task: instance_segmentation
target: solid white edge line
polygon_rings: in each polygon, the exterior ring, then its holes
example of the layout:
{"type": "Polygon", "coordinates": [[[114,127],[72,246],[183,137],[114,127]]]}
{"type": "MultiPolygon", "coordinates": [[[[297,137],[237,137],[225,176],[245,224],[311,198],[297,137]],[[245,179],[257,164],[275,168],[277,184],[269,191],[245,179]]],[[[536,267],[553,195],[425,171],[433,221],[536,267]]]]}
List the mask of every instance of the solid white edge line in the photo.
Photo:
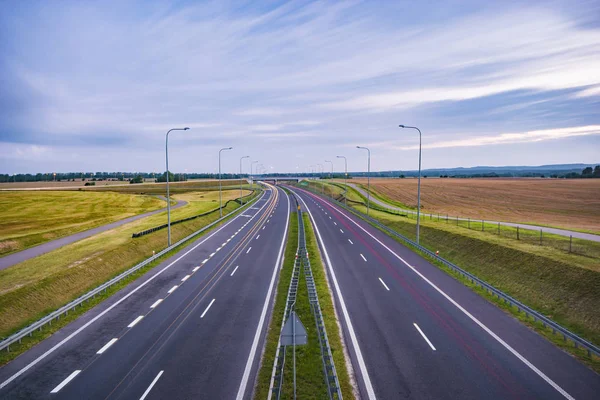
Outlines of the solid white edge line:
{"type": "Polygon", "coordinates": [[[363,254],[361,252],[360,255],[366,263],[367,260],[363,254]]]}
{"type": "Polygon", "coordinates": [[[159,305],[163,300],[164,299],[159,299],[149,307],[152,309],[153,309],[159,305]]]}
{"type": "Polygon", "coordinates": [[[286,195],[287,203],[287,212],[285,228],[277,259],[274,267],[273,272],[259,321],[248,358],[246,364],[243,376],[237,393],[236,400],[243,400],[252,366],[265,320],[271,296],[278,271],[282,262],[282,258],[286,241],[291,210],[290,207],[290,200],[288,194],[284,191],[282,192],[286,195]]]}
{"type": "Polygon", "coordinates": [[[390,291],[389,287],[388,287],[382,279],[382,278],[379,277],[379,280],[385,288],[386,290],[390,291]]]}
{"type": "Polygon", "coordinates": [[[416,323],[413,323],[413,324],[418,331],[431,348],[432,350],[436,351],[436,349],[431,342],[420,328],[416,323]]]}
{"type": "Polygon", "coordinates": [[[140,398],[140,400],[144,400],[158,380],[164,372],[164,370],[161,370],[151,383],[150,385],[142,395],[140,398]]]}
{"type": "Polygon", "coordinates": [[[215,252],[214,252],[210,254],[209,257],[210,258],[212,258],[215,254],[215,252]]]}
{"type": "Polygon", "coordinates": [[[57,393],[81,372],[81,370],[75,370],[64,380],[49,393],[57,393]]]}
{"type": "Polygon", "coordinates": [[[345,322],[349,332],[350,337],[359,366],[368,398],[371,400],[377,399],[375,395],[362,353],[360,349],[354,329],[348,312],[334,271],[330,259],[319,230],[311,212],[302,197],[298,196],[304,205],[309,214],[314,228],[322,248],[325,258],[337,295],[345,322]]]}
{"type": "Polygon", "coordinates": [[[203,260],[202,263],[203,264],[209,261],[208,257],[207,259],[203,260]]]}
{"type": "Polygon", "coordinates": [[[387,246],[343,212],[339,210],[337,211],[360,229],[366,233],[402,262],[439,293],[462,312],[470,319],[479,326],[516,357],[563,396],[567,399],[574,400],[574,398],[540,370],[496,334],[437,286],[387,246]]]}
{"type": "Polygon", "coordinates": [[[130,328],[134,327],[137,323],[142,320],[144,316],[139,316],[131,322],[127,327],[130,328]]]}
{"type": "Polygon", "coordinates": [[[199,266],[195,266],[197,267],[193,268],[193,270],[191,271],[196,272],[201,268],[199,266]]]}
{"type": "Polygon", "coordinates": [[[212,300],[206,308],[202,314],[200,318],[203,318],[205,315],[209,310],[215,301],[216,299],[213,298],[212,300]]]}
{"type": "MultiPolygon", "coordinates": [[[[213,232],[172,262],[156,273],[106,309],[48,350],[14,374],[9,378],[0,384],[0,389],[4,388],[7,385],[20,376],[63,345],[113,309],[126,300],[135,293],[155,279],[165,271],[169,269],[175,264],[208,240],[239,218],[241,214],[238,214],[213,232]]],[[[267,203],[265,203],[261,208],[266,207],[267,203]]],[[[260,198],[264,197],[264,193],[260,198]]],[[[255,214],[256,216],[260,211],[255,214]]]]}
{"type": "Polygon", "coordinates": [[[231,276],[233,276],[237,270],[239,266],[240,265],[236,266],[235,268],[230,275],[231,276]]]}
{"type": "Polygon", "coordinates": [[[178,288],[178,285],[176,285],[172,287],[168,292],[168,294],[170,294],[178,288]]]}
{"type": "Polygon", "coordinates": [[[100,349],[98,350],[96,354],[101,354],[103,353],[119,339],[117,338],[113,338],[108,342],[100,349]]]}

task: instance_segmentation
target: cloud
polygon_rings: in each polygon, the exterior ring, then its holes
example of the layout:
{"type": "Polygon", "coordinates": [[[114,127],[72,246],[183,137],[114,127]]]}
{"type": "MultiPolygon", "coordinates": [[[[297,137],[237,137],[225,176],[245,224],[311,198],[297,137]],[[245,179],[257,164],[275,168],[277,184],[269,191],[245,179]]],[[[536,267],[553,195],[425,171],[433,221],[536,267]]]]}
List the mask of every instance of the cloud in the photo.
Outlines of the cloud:
{"type": "MultiPolygon", "coordinates": [[[[500,145],[538,142],[552,140],[581,136],[600,135],[600,125],[591,125],[589,126],[584,126],[564,128],[549,129],[514,133],[504,133],[496,135],[468,137],[468,138],[444,141],[434,141],[429,143],[425,143],[422,148],[427,149],[465,147],[474,147],[500,145]]],[[[418,144],[408,146],[397,146],[396,149],[403,150],[414,150],[419,148],[418,144]]],[[[389,142],[384,144],[389,145],[389,142]]]]}

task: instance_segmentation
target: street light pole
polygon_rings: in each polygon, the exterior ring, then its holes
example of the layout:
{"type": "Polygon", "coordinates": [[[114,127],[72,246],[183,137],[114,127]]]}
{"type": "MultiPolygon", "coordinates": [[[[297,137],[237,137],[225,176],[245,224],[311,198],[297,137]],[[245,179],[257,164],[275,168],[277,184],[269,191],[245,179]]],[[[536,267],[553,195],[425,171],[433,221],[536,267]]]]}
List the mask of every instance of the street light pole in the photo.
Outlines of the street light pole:
{"type": "Polygon", "coordinates": [[[317,166],[320,167],[319,176],[320,180],[322,184],[322,193],[324,196],[324,184],[322,180],[323,166],[322,164],[318,163],[317,162],[317,166]]]}
{"type": "Polygon", "coordinates": [[[233,149],[233,147],[229,147],[227,148],[223,148],[219,150],[219,160],[218,158],[219,164],[219,203],[220,217],[222,217],[222,193],[221,174],[221,152],[224,151],[233,149]]]}
{"type": "Polygon", "coordinates": [[[260,162],[257,160],[251,162],[251,187],[252,189],[253,181],[254,181],[253,166],[254,164],[260,162]]]}
{"type": "Polygon", "coordinates": [[[166,159],[166,178],[167,198],[168,220],[168,246],[171,246],[171,238],[170,215],[170,201],[169,182],[169,178],[168,155],[168,141],[169,133],[176,130],[185,131],[191,129],[188,127],[183,128],[174,128],[169,130],[166,134],[166,143],[165,147],[166,159]]]}
{"type": "Polygon", "coordinates": [[[343,158],[345,162],[345,190],[344,194],[345,204],[347,207],[347,175],[348,177],[347,170],[347,160],[345,156],[342,156],[338,155],[335,157],[339,158],[343,158]]]}
{"type": "Polygon", "coordinates": [[[331,168],[330,179],[332,178],[333,170],[333,162],[328,160],[325,160],[325,162],[331,163],[331,168]]]}
{"type": "Polygon", "coordinates": [[[368,182],[368,186],[367,195],[368,193],[367,200],[367,216],[369,215],[370,203],[370,151],[367,147],[357,146],[355,146],[359,149],[363,149],[368,151],[368,176],[367,174],[368,182]]]}
{"type": "Polygon", "coordinates": [[[421,133],[420,129],[416,127],[401,125],[398,126],[401,128],[414,129],[419,132],[419,162],[418,185],[418,189],[417,220],[416,241],[419,245],[420,223],[420,195],[421,173],[421,150],[422,146],[421,133]]]}
{"type": "Polygon", "coordinates": [[[242,160],[246,158],[250,158],[250,156],[244,156],[240,158],[240,204],[243,205],[242,184],[242,160]]]}

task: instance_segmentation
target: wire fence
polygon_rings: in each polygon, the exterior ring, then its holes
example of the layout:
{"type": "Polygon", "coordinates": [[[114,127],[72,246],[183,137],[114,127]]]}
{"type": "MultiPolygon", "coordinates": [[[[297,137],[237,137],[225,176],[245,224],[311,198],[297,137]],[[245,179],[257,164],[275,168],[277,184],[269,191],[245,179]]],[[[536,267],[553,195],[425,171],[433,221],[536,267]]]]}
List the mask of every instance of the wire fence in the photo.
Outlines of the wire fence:
{"type": "MultiPolygon", "coordinates": [[[[571,236],[566,236],[550,233],[543,227],[536,229],[530,229],[517,226],[513,226],[500,222],[452,216],[448,214],[420,212],[421,222],[427,221],[443,223],[475,231],[479,231],[504,238],[518,241],[532,245],[551,247],[565,252],[592,258],[600,258],[600,243],[571,236]]],[[[326,195],[338,201],[344,201],[344,194],[334,188],[344,189],[344,187],[333,184],[323,184],[313,183],[312,189],[318,193],[326,195]]],[[[415,220],[417,219],[417,211],[383,207],[371,200],[370,209],[415,220]]],[[[347,203],[366,206],[366,199],[360,193],[356,192],[363,201],[347,199],[347,203]]]]}

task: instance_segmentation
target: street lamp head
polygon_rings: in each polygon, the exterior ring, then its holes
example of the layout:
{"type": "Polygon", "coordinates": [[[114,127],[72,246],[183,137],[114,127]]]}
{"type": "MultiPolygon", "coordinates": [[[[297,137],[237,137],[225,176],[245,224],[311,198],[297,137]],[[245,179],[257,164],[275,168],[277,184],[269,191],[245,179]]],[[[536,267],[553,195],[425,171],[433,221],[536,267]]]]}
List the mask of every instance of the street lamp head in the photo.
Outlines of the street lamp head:
{"type": "Polygon", "coordinates": [[[356,146],[356,148],[361,148],[361,146],[356,146]]]}
{"type": "Polygon", "coordinates": [[[191,128],[188,127],[186,127],[182,130],[186,131],[184,130],[188,130],[191,128]]]}
{"type": "Polygon", "coordinates": [[[405,128],[405,125],[399,125],[400,128],[405,128]]]}
{"type": "Polygon", "coordinates": [[[233,147],[228,147],[227,150],[229,150],[233,149],[233,147]]]}

